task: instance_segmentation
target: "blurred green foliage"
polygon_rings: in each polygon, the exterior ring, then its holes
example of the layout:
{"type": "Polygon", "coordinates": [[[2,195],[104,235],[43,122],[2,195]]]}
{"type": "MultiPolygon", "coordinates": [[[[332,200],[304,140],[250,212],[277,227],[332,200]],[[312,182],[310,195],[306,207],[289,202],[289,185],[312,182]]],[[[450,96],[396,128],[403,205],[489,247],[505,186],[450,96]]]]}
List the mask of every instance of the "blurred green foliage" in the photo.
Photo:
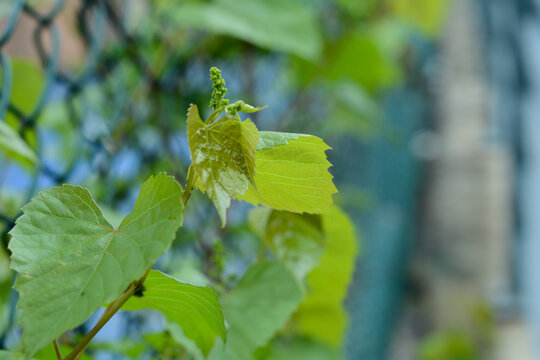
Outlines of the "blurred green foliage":
{"type": "MultiPolygon", "coordinates": [[[[0,126],[0,215],[4,243],[20,207],[42,187],[71,181],[88,187],[107,212],[107,219],[122,218],[133,203],[137,188],[149,174],[165,170],[182,180],[187,176],[186,111],[190,103],[207,104],[210,92],[206,71],[211,66],[220,64],[232,93],[252,104],[269,104],[269,110],[252,117],[258,128],[316,134],[328,140],[331,146],[349,137],[361,142],[389,130],[380,106],[386,92],[406,81],[412,36],[432,36],[438,32],[447,2],[443,0],[313,0],[230,0],[196,1],[151,0],[138,2],[103,1],[108,7],[93,5],[90,12],[82,12],[72,35],[86,45],[88,62],[51,70],[44,69],[26,59],[11,58],[10,108],[1,127],[9,126],[27,145],[3,139],[0,126]],[[24,187],[3,177],[18,171],[16,163],[28,164],[30,149],[39,157],[30,170],[22,170],[29,180],[24,187]],[[97,23],[101,12],[108,20],[104,38],[98,40],[97,23]]],[[[260,359],[341,359],[348,322],[343,302],[352,274],[357,245],[353,225],[340,210],[334,209],[335,220],[277,212],[256,217],[255,232],[248,224],[245,204],[232,205],[229,225],[223,229],[210,202],[200,196],[186,210],[185,229],[178,234],[171,253],[160,260],[159,267],[181,279],[210,284],[227,298],[223,304],[231,332],[224,352],[236,359],[249,358],[254,351],[260,359]],[[274,298],[260,298],[262,293],[271,293],[274,298]],[[267,309],[275,311],[269,318],[267,309]]],[[[89,352],[105,351],[137,358],[143,354],[162,359],[200,355],[176,324],[167,324],[160,334],[143,334],[139,327],[134,333],[145,341],[127,339],[93,346],[89,352]]],[[[1,279],[2,322],[11,334],[17,333],[9,291],[12,275],[7,271],[1,279]]],[[[356,187],[341,187],[339,196],[349,208],[369,209],[370,197],[356,187]]],[[[426,356],[455,347],[467,348],[466,340],[435,340],[426,356]]],[[[10,4],[0,4],[0,14],[5,18],[10,15],[10,4]]],[[[81,331],[67,334],[65,342],[72,345],[81,331]]],[[[2,346],[14,346],[7,339],[3,335],[2,346]]],[[[209,109],[201,109],[201,115],[209,115],[209,109]]]]}

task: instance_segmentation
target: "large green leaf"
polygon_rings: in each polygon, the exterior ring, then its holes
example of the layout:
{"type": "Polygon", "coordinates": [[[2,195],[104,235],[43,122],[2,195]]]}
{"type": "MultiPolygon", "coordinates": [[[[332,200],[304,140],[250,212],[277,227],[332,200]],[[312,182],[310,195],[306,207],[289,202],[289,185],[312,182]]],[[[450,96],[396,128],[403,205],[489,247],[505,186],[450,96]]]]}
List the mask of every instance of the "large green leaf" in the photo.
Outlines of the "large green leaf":
{"type": "Polygon", "coordinates": [[[22,340],[27,356],[31,356],[38,350],[66,331],[80,324],[104,303],[110,302],[119,296],[131,282],[139,278],[170,245],[182,221],[181,186],[171,177],[160,174],[148,179],[143,185],[133,210],[122,222],[118,229],[114,229],[105,218],[87,190],[80,187],[68,185],[53,188],[42,193],[23,208],[24,215],[18,219],[15,227],[11,232],[12,238],[9,245],[12,255],[11,267],[18,272],[15,288],[20,294],[18,306],[21,310],[21,321],[24,329],[22,340]]]}
{"type": "Polygon", "coordinates": [[[279,262],[271,261],[263,261],[252,266],[234,288],[223,299],[223,307],[225,318],[229,326],[228,330],[227,341],[224,348],[217,346],[212,350],[210,360],[252,360],[254,351],[259,347],[265,345],[285,324],[300,302],[303,296],[300,286],[294,277],[279,262]]]}
{"type": "MultiPolygon", "coordinates": [[[[332,181],[332,175],[327,171],[331,164],[326,159],[325,151],[331,148],[319,138],[314,136],[307,136],[296,134],[291,135],[275,133],[273,143],[267,140],[261,145],[261,149],[256,152],[256,163],[255,186],[250,185],[247,191],[238,198],[256,205],[261,204],[279,210],[285,210],[300,213],[304,212],[317,214],[329,212],[332,201],[332,194],[337,191],[332,181]],[[276,146],[269,148],[272,144],[276,146]]],[[[268,139],[269,132],[264,137],[268,139]]]]}
{"type": "Polygon", "coordinates": [[[252,227],[261,227],[260,220],[264,221],[264,229],[259,228],[257,232],[261,233],[265,242],[277,257],[297,278],[302,283],[307,274],[318,264],[320,256],[324,248],[324,238],[321,226],[321,220],[319,215],[303,214],[298,214],[284,211],[270,210],[272,212],[267,215],[262,214],[265,208],[255,208],[250,215],[250,220],[252,227]],[[262,216],[253,216],[259,212],[262,216]]]}
{"type": "Polygon", "coordinates": [[[19,136],[17,132],[4,122],[0,121],[0,150],[6,158],[15,160],[25,165],[34,165],[38,163],[38,159],[35,153],[23,139],[19,136]]]}
{"type": "Polygon", "coordinates": [[[301,305],[295,317],[300,333],[331,345],[340,345],[347,325],[347,314],[343,304],[352,277],[357,251],[357,242],[353,226],[346,214],[336,207],[332,207],[332,211],[328,214],[323,216],[322,220],[323,230],[326,236],[326,247],[318,265],[314,268],[308,276],[309,291],[307,297],[301,305]]]}
{"type": "Polygon", "coordinates": [[[212,33],[233,36],[264,48],[291,53],[307,59],[316,59],[321,51],[322,43],[316,17],[308,7],[288,0],[217,0],[212,2],[186,3],[177,6],[171,11],[170,5],[162,7],[170,17],[181,27],[205,30],[212,33]]]}
{"type": "Polygon", "coordinates": [[[225,116],[211,124],[205,124],[201,119],[196,105],[191,105],[188,112],[187,131],[192,160],[192,168],[203,188],[214,203],[224,225],[226,221],[226,211],[230,204],[231,199],[243,194],[248,188],[249,182],[254,180],[255,164],[255,151],[259,138],[258,130],[254,124],[248,119],[242,122],[236,116],[225,116]]]}
{"type": "Polygon", "coordinates": [[[132,297],[121,310],[131,310],[152,309],[160,311],[167,319],[181,326],[185,336],[194,341],[206,356],[213,346],[216,337],[220,336],[225,340],[226,331],[220,305],[214,291],[208,287],[202,286],[197,286],[181,282],[158,271],[151,271],[144,284],[144,291],[141,297],[132,297]]]}

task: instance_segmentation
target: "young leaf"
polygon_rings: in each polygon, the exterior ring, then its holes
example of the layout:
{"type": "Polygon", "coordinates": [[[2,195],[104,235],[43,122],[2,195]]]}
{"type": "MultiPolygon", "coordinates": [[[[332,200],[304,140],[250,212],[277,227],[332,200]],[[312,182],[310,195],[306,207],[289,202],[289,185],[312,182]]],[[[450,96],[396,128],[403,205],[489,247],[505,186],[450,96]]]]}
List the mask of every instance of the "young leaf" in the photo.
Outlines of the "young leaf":
{"type": "Polygon", "coordinates": [[[210,360],[252,360],[254,351],[259,347],[265,345],[286,322],[297,307],[304,295],[296,279],[279,262],[271,261],[263,261],[252,266],[238,283],[223,300],[223,307],[225,318],[229,326],[227,340],[224,349],[218,346],[214,347],[210,356],[210,360]]]}
{"type": "Polygon", "coordinates": [[[300,306],[295,318],[301,333],[328,344],[335,346],[341,344],[347,323],[347,314],[343,304],[352,277],[357,251],[357,243],[352,223],[345,213],[338,208],[334,206],[329,214],[323,215],[322,220],[323,230],[327,239],[326,247],[318,265],[308,275],[309,291],[307,297],[300,306]]]}
{"type": "Polygon", "coordinates": [[[131,310],[152,309],[160,311],[167,319],[181,326],[186,337],[194,341],[202,352],[207,355],[214,344],[214,340],[218,336],[225,340],[226,332],[221,308],[216,295],[212,289],[202,286],[197,286],[181,282],[158,271],[153,270],[149,274],[144,284],[144,291],[140,297],[132,297],[121,310],[131,310]]]}
{"type": "MultiPolygon", "coordinates": [[[[277,257],[296,277],[301,284],[306,276],[318,263],[322,252],[324,248],[324,238],[321,226],[321,220],[319,215],[303,214],[299,214],[283,211],[279,211],[273,210],[267,219],[263,238],[265,242],[277,257]]],[[[261,209],[257,208],[253,211],[261,209]]]]}
{"type": "Polygon", "coordinates": [[[118,229],[114,229],[105,218],[87,190],[80,187],[68,185],[53,188],[42,193],[23,208],[24,215],[18,219],[11,233],[12,238],[9,245],[12,255],[11,267],[19,273],[14,287],[20,294],[18,306],[21,310],[21,320],[23,327],[22,342],[28,358],[38,350],[85,320],[104,303],[110,302],[119,296],[131,282],[139,278],[170,245],[176,232],[182,223],[181,186],[171,177],[160,174],[148,179],[143,185],[133,210],[123,221],[118,229]]]}
{"type": "Polygon", "coordinates": [[[256,163],[255,186],[250,185],[248,190],[238,198],[256,205],[261,204],[279,210],[285,210],[299,213],[303,212],[317,214],[329,212],[332,202],[332,194],[337,191],[332,181],[332,175],[327,171],[331,164],[326,159],[325,151],[331,148],[319,138],[314,136],[305,136],[297,134],[277,134],[273,133],[271,137],[265,137],[256,154],[256,163]],[[286,144],[279,144],[285,140],[286,144]]]}
{"type": "Polygon", "coordinates": [[[0,150],[6,158],[15,160],[27,166],[38,164],[38,158],[34,152],[18,134],[17,132],[4,122],[0,122],[0,150]]]}
{"type": "Polygon", "coordinates": [[[226,114],[235,115],[239,112],[246,113],[254,113],[262,110],[266,108],[268,106],[259,107],[255,107],[245,103],[244,101],[240,100],[239,100],[234,103],[226,106],[225,109],[226,114]]]}
{"type": "Polygon", "coordinates": [[[226,211],[230,204],[231,199],[243,194],[248,188],[249,183],[254,181],[255,163],[255,151],[259,137],[257,128],[249,119],[242,122],[236,117],[230,116],[225,116],[211,124],[205,124],[200,118],[197,106],[191,105],[188,112],[187,128],[189,144],[191,152],[193,170],[198,178],[198,182],[214,203],[224,226],[226,219],[226,211]]]}

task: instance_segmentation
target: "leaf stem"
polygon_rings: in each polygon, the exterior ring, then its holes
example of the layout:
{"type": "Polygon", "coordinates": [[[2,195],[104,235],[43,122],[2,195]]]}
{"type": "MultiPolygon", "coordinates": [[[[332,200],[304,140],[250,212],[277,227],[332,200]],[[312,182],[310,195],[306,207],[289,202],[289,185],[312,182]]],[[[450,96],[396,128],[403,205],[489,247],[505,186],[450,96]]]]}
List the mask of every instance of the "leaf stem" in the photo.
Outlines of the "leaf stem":
{"type": "Polygon", "coordinates": [[[195,185],[196,177],[195,172],[192,167],[191,165],[188,170],[188,176],[186,184],[182,198],[183,205],[185,206],[189,200],[190,197],[194,186],[195,185]]]}
{"type": "Polygon", "coordinates": [[[56,354],[58,360],[62,360],[62,355],[58,345],[57,339],[53,340],[53,344],[56,354]]]}
{"type": "Polygon", "coordinates": [[[208,125],[213,123],[220,113],[224,111],[226,106],[222,106],[218,108],[214,110],[214,111],[207,119],[205,123],[208,125]]]}
{"type": "Polygon", "coordinates": [[[121,308],[137,290],[141,288],[151,268],[151,265],[146,271],[141,278],[131,283],[127,289],[123,293],[123,294],[107,307],[105,311],[97,323],[86,335],[83,339],[63,360],[76,360],[80,358],[92,339],[112,317],[117,312],[121,309],[121,308]]]}

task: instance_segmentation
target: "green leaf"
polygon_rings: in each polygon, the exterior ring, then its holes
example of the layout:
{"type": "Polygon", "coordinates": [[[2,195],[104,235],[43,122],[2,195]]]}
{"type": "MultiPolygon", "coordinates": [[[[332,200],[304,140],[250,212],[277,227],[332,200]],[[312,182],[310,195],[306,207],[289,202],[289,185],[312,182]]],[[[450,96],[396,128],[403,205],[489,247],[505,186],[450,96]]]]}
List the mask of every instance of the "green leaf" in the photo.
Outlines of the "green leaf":
{"type": "Polygon", "coordinates": [[[326,98],[330,117],[334,120],[322,123],[320,131],[325,138],[332,136],[338,136],[342,135],[355,136],[361,140],[364,140],[371,135],[381,133],[383,126],[383,118],[381,110],[370,94],[369,94],[360,86],[356,83],[348,81],[332,84],[327,90],[329,94],[326,98]]]}
{"type": "Polygon", "coordinates": [[[314,268],[308,276],[309,291],[307,297],[301,305],[295,317],[299,332],[302,334],[331,345],[341,345],[347,325],[348,316],[344,307],[343,302],[346,296],[348,287],[352,278],[357,251],[357,242],[353,226],[349,218],[338,208],[334,206],[331,212],[322,217],[323,230],[326,236],[326,247],[318,265],[314,268]]]}
{"type": "Polygon", "coordinates": [[[18,352],[10,351],[0,350],[0,359],[3,360],[20,360],[25,359],[24,354],[18,352]]]}
{"type": "Polygon", "coordinates": [[[193,105],[188,110],[187,131],[192,160],[192,167],[198,179],[198,182],[214,203],[218,211],[223,225],[226,221],[226,211],[230,204],[231,199],[243,194],[248,188],[249,182],[253,182],[255,169],[255,150],[259,137],[258,131],[255,125],[248,119],[242,122],[237,117],[225,116],[210,124],[205,124],[201,119],[198,112],[197,106],[193,105]]]}
{"type": "Polygon", "coordinates": [[[341,350],[307,339],[295,338],[291,341],[283,342],[276,342],[271,346],[267,355],[258,360],[303,360],[307,359],[312,360],[344,360],[345,358],[341,350]]]}
{"type": "Polygon", "coordinates": [[[245,103],[244,101],[240,100],[239,100],[234,103],[226,106],[224,111],[228,114],[235,115],[239,112],[246,113],[254,113],[262,110],[266,108],[268,106],[259,107],[255,107],[245,103]]]}
{"type": "Polygon", "coordinates": [[[11,251],[12,269],[18,272],[15,288],[20,294],[18,306],[21,310],[21,320],[23,327],[22,342],[28,357],[67,331],[79,325],[103,304],[112,301],[120,295],[131,282],[139,278],[169,247],[182,221],[181,186],[171,177],[160,174],[148,179],[143,185],[133,210],[122,222],[118,229],[114,229],[105,218],[87,190],[80,187],[68,185],[53,188],[42,193],[23,208],[24,215],[18,219],[15,227],[11,232],[12,238],[8,246],[11,251]]]}
{"type": "Polygon", "coordinates": [[[223,307],[225,318],[229,326],[227,340],[224,349],[219,346],[215,346],[211,353],[210,360],[252,360],[254,351],[259,347],[264,345],[283,327],[302,299],[303,293],[296,279],[277,261],[263,261],[252,266],[234,288],[223,299],[223,307]]]}
{"type": "Polygon", "coordinates": [[[419,360],[480,360],[481,358],[478,353],[477,346],[471,336],[465,333],[458,331],[441,331],[431,335],[422,340],[419,347],[418,356],[419,360]]]}
{"type": "Polygon", "coordinates": [[[366,34],[366,30],[356,30],[345,36],[337,43],[327,50],[327,59],[320,71],[328,78],[335,81],[353,81],[370,91],[375,91],[393,84],[400,78],[399,67],[390,58],[386,57],[379,45],[370,34],[366,34]]]}
{"type": "Polygon", "coordinates": [[[320,54],[322,46],[321,36],[315,14],[306,6],[286,0],[217,0],[212,2],[196,3],[184,3],[175,7],[172,12],[170,6],[162,6],[164,14],[171,17],[180,27],[205,30],[212,33],[232,36],[246,41],[261,47],[293,54],[311,60],[316,59],[320,54]]]}
{"type": "MultiPolygon", "coordinates": [[[[320,256],[323,251],[325,242],[321,226],[321,220],[319,215],[303,214],[299,214],[283,211],[279,211],[273,210],[267,218],[266,225],[263,234],[263,238],[265,242],[277,257],[296,277],[301,284],[309,272],[318,264],[320,256]]],[[[252,226],[260,226],[260,225],[252,223],[252,226]]],[[[254,211],[259,210],[257,207],[254,211]]]]}
{"type": "MultiPolygon", "coordinates": [[[[42,349],[35,355],[34,360],[58,360],[53,344],[51,344],[42,349]]],[[[63,356],[65,356],[71,352],[73,348],[66,346],[60,344],[59,348],[63,356]]],[[[83,353],[79,360],[93,360],[93,358],[83,353]]]]}
{"type": "MultiPolygon", "coordinates": [[[[21,59],[12,59],[12,85],[10,97],[10,103],[15,106],[26,115],[29,115],[34,109],[42,95],[45,83],[45,78],[42,69],[31,62],[21,59]]],[[[19,124],[18,118],[9,111],[6,115],[6,123],[14,126],[19,124]]],[[[3,72],[0,77],[3,82],[3,72]]]]}
{"type": "Polygon", "coordinates": [[[318,137],[293,134],[274,133],[267,137],[258,145],[261,149],[256,152],[256,163],[255,186],[250,185],[248,190],[238,198],[256,205],[261,204],[279,210],[285,210],[300,213],[304,212],[318,214],[328,212],[332,203],[332,194],[337,191],[332,181],[332,176],[328,171],[330,165],[324,152],[331,148],[318,137]],[[279,144],[285,140],[287,144],[279,144]]]}
{"type": "Polygon", "coordinates": [[[38,159],[35,153],[23,139],[19,136],[17,132],[4,122],[0,122],[0,150],[7,159],[12,159],[28,166],[35,165],[38,163],[38,159]]]}
{"type": "Polygon", "coordinates": [[[283,145],[287,144],[289,140],[296,139],[302,136],[309,136],[311,135],[280,132],[268,131],[260,131],[259,134],[260,135],[258,144],[257,145],[256,150],[259,150],[268,148],[270,149],[278,145],[283,145]]]}
{"type": "Polygon", "coordinates": [[[214,344],[215,338],[220,335],[225,341],[226,331],[220,305],[214,291],[208,287],[183,283],[158,271],[153,270],[149,274],[144,284],[144,291],[141,297],[132,297],[121,310],[131,310],[152,309],[160,311],[167,319],[181,326],[186,337],[193,340],[206,356],[214,344]]]}
{"type": "MultiPolygon", "coordinates": [[[[176,348],[178,343],[181,345],[181,349],[190,354],[193,359],[198,360],[203,360],[207,357],[202,352],[195,342],[187,337],[184,332],[183,328],[179,325],[168,320],[165,325],[168,332],[169,333],[165,333],[172,339],[165,339],[170,341],[176,348]]],[[[223,342],[218,339],[216,342],[218,344],[223,344],[223,342]]]]}
{"type": "Polygon", "coordinates": [[[423,31],[425,35],[436,36],[440,31],[444,22],[444,19],[447,13],[449,2],[444,0],[424,0],[406,1],[403,0],[399,1],[394,1],[390,4],[389,9],[396,16],[409,22],[419,29],[423,31]]]}

